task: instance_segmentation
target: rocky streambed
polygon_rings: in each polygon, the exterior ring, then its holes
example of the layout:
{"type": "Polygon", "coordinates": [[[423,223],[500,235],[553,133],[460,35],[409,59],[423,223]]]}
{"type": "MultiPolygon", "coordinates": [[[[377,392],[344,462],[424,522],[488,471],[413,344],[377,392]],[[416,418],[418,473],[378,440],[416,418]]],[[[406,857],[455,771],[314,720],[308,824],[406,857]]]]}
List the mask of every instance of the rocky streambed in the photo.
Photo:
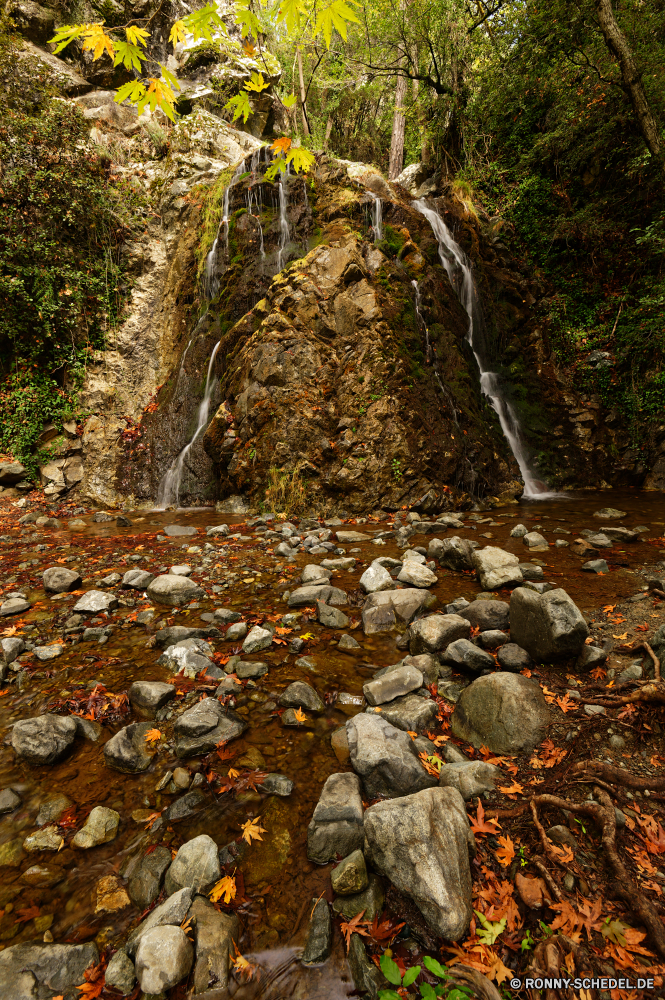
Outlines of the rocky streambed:
{"type": "MultiPolygon", "coordinates": [[[[646,640],[660,659],[665,651],[664,587],[665,527],[660,494],[602,491],[545,503],[446,513],[430,520],[405,510],[346,521],[265,513],[240,520],[210,510],[97,512],[65,505],[45,510],[40,496],[1,505],[0,710],[3,744],[0,801],[0,983],[3,997],[27,998],[88,996],[340,997],[388,988],[377,961],[388,944],[402,969],[420,962],[424,953],[472,967],[478,995],[489,996],[510,970],[520,975],[537,960],[539,927],[553,924],[563,902],[600,901],[598,912],[637,928],[641,922],[612,894],[592,823],[583,829],[559,810],[548,818],[548,844],[574,845],[575,861],[557,865],[555,850],[536,863],[544,847],[523,804],[541,793],[587,795],[592,788],[571,778],[577,762],[590,760],[631,771],[643,785],[624,792],[616,817],[640,891],[657,901],[665,875],[630,839],[647,812],[659,824],[657,783],[665,758],[659,709],[597,704],[654,674],[650,654],[622,648],[646,640]],[[477,913],[504,927],[488,944],[477,913]],[[536,875],[550,894],[534,904],[536,875]]],[[[572,961],[602,972],[613,957],[607,938],[592,927],[587,950],[572,961]]],[[[659,971],[650,939],[643,967],[659,971]]]]}

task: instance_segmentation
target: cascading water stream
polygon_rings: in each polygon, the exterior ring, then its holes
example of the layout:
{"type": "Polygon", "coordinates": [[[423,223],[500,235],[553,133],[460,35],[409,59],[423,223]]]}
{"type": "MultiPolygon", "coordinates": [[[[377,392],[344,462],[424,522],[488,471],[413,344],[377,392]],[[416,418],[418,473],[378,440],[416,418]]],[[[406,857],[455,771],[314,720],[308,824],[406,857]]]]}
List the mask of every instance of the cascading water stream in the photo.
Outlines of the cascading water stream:
{"type": "Polygon", "coordinates": [[[245,172],[245,160],[242,160],[238,165],[230,182],[224,191],[223,206],[223,213],[213,245],[206,258],[204,278],[204,293],[208,299],[214,298],[219,290],[219,282],[217,276],[217,251],[220,235],[223,235],[225,250],[228,251],[229,215],[230,192],[240,177],[245,172]]]}
{"type": "Polygon", "coordinates": [[[421,307],[421,297],[419,285],[417,281],[413,279],[412,284],[415,291],[415,309],[417,320],[425,333],[426,345],[426,360],[428,364],[433,362],[433,368],[434,376],[441,391],[449,406],[455,424],[459,429],[459,422],[457,416],[457,409],[452,394],[442,380],[439,373],[434,356],[434,352],[431,345],[429,335],[429,329],[422,314],[421,307]]]}
{"type": "Polygon", "coordinates": [[[382,217],[382,199],[372,192],[368,190],[366,193],[372,200],[372,228],[374,235],[374,242],[381,240],[383,236],[382,217]]]}
{"type": "MultiPolygon", "coordinates": [[[[290,231],[287,216],[287,194],[285,182],[286,178],[281,172],[278,185],[279,191],[280,234],[280,241],[278,255],[278,270],[282,271],[283,263],[283,256],[285,252],[289,241],[290,231]]],[[[287,178],[289,173],[289,169],[287,165],[287,178]]]]}
{"type": "Polygon", "coordinates": [[[421,199],[412,204],[429,222],[438,241],[440,259],[448,275],[450,282],[469,318],[467,338],[479,367],[481,390],[488,398],[499,419],[501,427],[519,467],[524,483],[524,497],[542,499],[558,495],[550,492],[547,484],[536,478],[530,467],[517,416],[509,401],[502,394],[499,376],[488,368],[485,356],[484,331],[484,322],[470,265],[466,256],[439,215],[421,199]]]}
{"type": "Polygon", "coordinates": [[[197,418],[197,427],[190,441],[180,452],[164,476],[159,486],[157,498],[157,506],[163,508],[173,504],[178,505],[181,483],[185,465],[185,461],[195,442],[201,433],[208,425],[210,407],[215,381],[213,374],[214,363],[221,341],[218,341],[213,350],[208,367],[204,396],[199,408],[197,418]]]}

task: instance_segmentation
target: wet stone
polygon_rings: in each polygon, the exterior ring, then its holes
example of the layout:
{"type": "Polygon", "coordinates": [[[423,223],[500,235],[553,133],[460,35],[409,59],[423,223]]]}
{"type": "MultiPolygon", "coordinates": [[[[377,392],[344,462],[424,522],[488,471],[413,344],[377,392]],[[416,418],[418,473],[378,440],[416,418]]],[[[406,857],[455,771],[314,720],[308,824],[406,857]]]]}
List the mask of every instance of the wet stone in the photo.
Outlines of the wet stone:
{"type": "Polygon", "coordinates": [[[0,604],[0,617],[21,613],[30,609],[30,603],[26,600],[22,598],[9,598],[0,604]]]}
{"type": "Polygon", "coordinates": [[[204,597],[206,592],[187,577],[170,574],[156,576],[147,588],[147,596],[153,603],[171,606],[181,606],[204,597]]]}
{"type": "Polygon", "coordinates": [[[356,850],[346,857],[331,873],[331,882],[333,890],[338,896],[350,895],[360,893],[368,887],[368,877],[365,859],[361,850],[356,850]]]}
{"type": "Polygon", "coordinates": [[[23,845],[24,850],[28,852],[55,851],[59,851],[64,842],[62,834],[56,826],[47,826],[35,833],[29,836],[24,840],[23,845]]]}
{"type": "Polygon", "coordinates": [[[64,794],[55,792],[49,795],[41,804],[36,819],[36,825],[40,827],[59,820],[63,813],[73,805],[73,801],[64,794]]]}
{"type": "Polygon", "coordinates": [[[123,996],[127,996],[133,990],[136,979],[134,964],[123,949],[119,949],[111,958],[105,971],[105,985],[119,991],[123,996]]]}
{"type": "Polygon", "coordinates": [[[175,696],[175,685],[153,681],[136,681],[129,688],[129,699],[133,706],[148,711],[155,711],[164,705],[175,696]]]}
{"type": "Polygon", "coordinates": [[[148,572],[137,569],[133,569],[125,573],[122,579],[122,587],[125,589],[130,589],[145,590],[154,579],[154,575],[148,572]]]}
{"type": "Polygon", "coordinates": [[[607,562],[603,559],[597,559],[588,561],[582,565],[581,569],[588,572],[592,572],[598,574],[607,574],[609,570],[607,562]]]}
{"type": "Polygon", "coordinates": [[[39,765],[52,764],[61,759],[73,744],[77,733],[77,725],[74,718],[55,715],[48,713],[39,717],[20,721],[15,724],[12,731],[12,745],[17,755],[30,763],[39,765]]]}
{"type": "Polygon", "coordinates": [[[99,961],[98,949],[93,942],[82,944],[45,944],[38,942],[28,942],[5,948],[0,954],[0,995],[8,1000],[33,1000],[37,998],[65,995],[68,999],[76,995],[76,987],[84,982],[84,972],[91,965],[96,965],[99,961]]]}
{"type": "Polygon", "coordinates": [[[238,641],[245,638],[248,633],[248,627],[246,623],[242,622],[236,622],[229,627],[226,632],[225,637],[226,641],[238,641]]]}
{"type": "Polygon", "coordinates": [[[239,679],[257,679],[268,673],[269,667],[268,663],[259,661],[247,661],[238,663],[234,671],[239,679]]]}
{"type": "Polygon", "coordinates": [[[189,911],[194,928],[196,941],[196,961],[194,969],[194,995],[206,992],[209,986],[214,986],[219,989],[226,989],[228,985],[230,959],[234,953],[234,942],[238,941],[240,927],[238,917],[234,914],[220,912],[206,899],[201,896],[196,896],[189,911]]]}
{"type": "Polygon", "coordinates": [[[241,617],[240,614],[229,609],[217,608],[213,614],[214,621],[223,624],[231,624],[240,621],[241,617]]]}
{"type": "Polygon", "coordinates": [[[509,642],[499,648],[497,655],[498,661],[502,669],[510,672],[519,673],[523,670],[529,668],[533,662],[528,652],[516,644],[509,642]]]}
{"type": "Polygon", "coordinates": [[[503,630],[509,627],[510,606],[507,602],[496,600],[475,600],[459,611],[459,616],[469,621],[472,626],[479,628],[481,633],[490,630],[503,630]]]}
{"type": "Polygon", "coordinates": [[[412,655],[423,653],[437,653],[449,646],[449,644],[459,639],[469,637],[471,629],[469,621],[457,615],[432,615],[416,622],[408,628],[409,650],[412,655]]]}
{"type": "Polygon", "coordinates": [[[131,932],[127,941],[126,948],[128,954],[133,957],[143,935],[154,927],[168,925],[180,925],[188,912],[194,894],[192,888],[184,887],[171,893],[164,903],[152,910],[136,929],[131,932]]]}
{"type": "Polygon", "coordinates": [[[206,800],[204,794],[198,789],[193,789],[173,802],[164,813],[164,817],[166,821],[171,822],[184,819],[192,815],[203,807],[206,800]]]}
{"type": "Polygon", "coordinates": [[[45,590],[54,593],[62,593],[77,589],[81,585],[82,581],[80,574],[76,571],[60,567],[52,567],[45,570],[43,574],[43,585],[45,590]]]}
{"type": "Polygon", "coordinates": [[[213,750],[220,741],[227,742],[241,735],[248,726],[233,710],[223,708],[216,698],[205,698],[179,717],[174,727],[177,741],[176,748],[176,755],[182,758],[207,753],[213,750]]]}
{"type": "Polygon", "coordinates": [[[261,785],[261,791],[282,797],[288,797],[294,789],[294,782],[286,776],[278,773],[271,772],[267,774],[261,785]]]}
{"type": "Polygon", "coordinates": [[[84,849],[89,849],[111,841],[116,838],[120,817],[115,810],[100,806],[95,806],[88,817],[84,826],[77,832],[72,840],[72,846],[84,849]]]}
{"type": "Polygon", "coordinates": [[[194,526],[171,525],[168,525],[162,528],[164,534],[170,537],[191,536],[197,534],[197,530],[194,526]]]}
{"type": "Polygon", "coordinates": [[[117,877],[113,875],[108,875],[101,878],[97,884],[96,889],[96,901],[95,914],[100,913],[113,913],[121,911],[131,905],[131,901],[124,887],[117,877]]]}
{"type": "Polygon", "coordinates": [[[364,911],[364,919],[371,921],[383,911],[385,896],[381,879],[371,872],[368,877],[368,887],[360,893],[336,898],[333,903],[333,910],[336,915],[340,915],[347,921],[364,911]]]}
{"type": "Polygon", "coordinates": [[[359,714],[346,723],[351,763],[354,770],[361,777],[366,796],[370,798],[399,796],[435,785],[437,780],[424,770],[417,756],[418,750],[407,733],[393,726],[379,714],[359,714]]]}
{"type": "Polygon", "coordinates": [[[384,675],[363,685],[363,693],[370,706],[377,706],[392,701],[421,687],[423,683],[423,674],[412,665],[404,665],[383,674],[384,675]]]}
{"type": "Polygon", "coordinates": [[[60,644],[54,644],[46,646],[35,647],[32,652],[36,659],[42,662],[47,662],[57,658],[64,652],[65,647],[60,644]]]}
{"type": "Polygon", "coordinates": [[[20,837],[6,842],[0,846],[0,867],[16,867],[20,866],[24,855],[23,846],[23,838],[20,837]]]}
{"type": "Polygon", "coordinates": [[[504,632],[499,630],[492,629],[485,631],[481,631],[478,637],[479,643],[483,649],[495,649],[509,642],[509,636],[504,632]]]}
{"type": "Polygon", "coordinates": [[[194,953],[193,946],[180,926],[165,925],[153,928],[143,935],[136,953],[135,968],[137,978],[144,994],[161,994],[181,981],[190,971],[193,963],[194,953]]]}
{"type": "MultiPolygon", "coordinates": [[[[406,732],[412,732],[423,733],[433,725],[437,712],[437,705],[432,699],[422,697],[417,694],[411,694],[394,700],[381,706],[381,717],[393,726],[406,732]]],[[[366,709],[367,713],[376,711],[371,707],[366,709]]]]}
{"type": "Polygon", "coordinates": [[[7,637],[0,640],[0,662],[4,662],[4,664],[8,665],[15,661],[18,656],[25,650],[25,641],[19,637],[7,637]]]}
{"type": "Polygon", "coordinates": [[[332,774],[326,781],[308,828],[307,854],[309,859],[319,864],[323,864],[339,855],[345,856],[362,847],[363,841],[363,808],[360,792],[360,782],[356,774],[350,773],[332,774]]]}
{"type": "Polygon", "coordinates": [[[342,629],[348,627],[350,620],[345,614],[338,609],[330,606],[321,601],[317,601],[316,607],[317,613],[317,619],[324,627],[336,629],[342,629]]]}
{"type": "Polygon", "coordinates": [[[10,788],[6,788],[0,791],[0,815],[9,813],[17,809],[21,802],[20,796],[10,788]]]}
{"type": "Polygon", "coordinates": [[[249,654],[261,651],[269,648],[272,643],[272,632],[259,626],[255,626],[250,631],[244,641],[242,647],[243,653],[249,654]]]}
{"type": "Polygon", "coordinates": [[[309,685],[301,681],[296,681],[289,685],[280,697],[279,702],[280,706],[294,709],[299,708],[318,713],[323,712],[324,708],[324,704],[315,690],[309,685]]]}
{"type": "Polygon", "coordinates": [[[312,899],[311,917],[305,946],[301,958],[303,965],[316,965],[325,962],[331,954],[332,946],[332,924],[329,906],[325,899],[312,899]]]}
{"type": "Polygon", "coordinates": [[[132,724],[122,729],[105,744],[103,749],[104,759],[107,766],[125,773],[137,773],[147,770],[153,759],[155,751],[145,742],[145,736],[152,727],[150,722],[132,724]]]}
{"type": "Polygon", "coordinates": [[[159,845],[153,852],[144,856],[138,868],[132,875],[128,883],[128,890],[130,898],[139,910],[145,909],[153,903],[159,894],[165,873],[172,861],[172,854],[164,845],[159,845]]]}
{"type": "Polygon", "coordinates": [[[442,661],[453,669],[463,671],[467,670],[477,673],[483,670],[490,670],[494,668],[495,664],[493,657],[467,639],[459,639],[450,644],[441,655],[442,661]]]}
{"type": "Polygon", "coordinates": [[[166,874],[165,883],[167,893],[171,895],[183,888],[189,888],[195,891],[203,890],[208,886],[216,882],[220,876],[220,866],[217,847],[213,840],[207,835],[203,834],[187,842],[181,846],[166,874]]]}
{"type": "Polygon", "coordinates": [[[494,765],[481,761],[469,761],[461,763],[447,763],[441,770],[439,781],[439,787],[452,787],[457,789],[465,801],[469,801],[487,791],[493,793],[496,789],[496,782],[503,779],[502,771],[494,765]]]}

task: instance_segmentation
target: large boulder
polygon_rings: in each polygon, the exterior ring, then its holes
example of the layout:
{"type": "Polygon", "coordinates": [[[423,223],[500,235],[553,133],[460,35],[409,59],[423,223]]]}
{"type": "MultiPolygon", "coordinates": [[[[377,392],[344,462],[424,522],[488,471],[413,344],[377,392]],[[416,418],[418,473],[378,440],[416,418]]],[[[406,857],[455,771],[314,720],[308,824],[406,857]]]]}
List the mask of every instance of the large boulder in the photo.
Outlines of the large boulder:
{"type": "Polygon", "coordinates": [[[503,630],[509,628],[510,616],[510,607],[507,602],[496,600],[474,600],[459,612],[460,616],[467,619],[473,627],[478,627],[481,632],[492,630],[503,630]]]}
{"type": "Polygon", "coordinates": [[[146,591],[148,599],[155,603],[170,606],[180,606],[201,598],[205,596],[205,592],[190,578],[174,574],[165,574],[156,577],[151,581],[146,591]]]}
{"type": "Polygon", "coordinates": [[[210,836],[203,834],[181,845],[166,874],[165,884],[167,893],[170,895],[184,888],[189,888],[195,891],[200,891],[216,882],[220,876],[220,865],[217,846],[210,836]]]}
{"type": "Polygon", "coordinates": [[[379,796],[396,797],[403,796],[435,785],[437,779],[427,773],[418,758],[418,747],[407,733],[393,726],[377,714],[360,714],[349,720],[346,725],[351,764],[355,772],[361,777],[366,796],[371,799],[379,796]]]}
{"type": "Polygon", "coordinates": [[[45,570],[43,574],[43,584],[45,590],[54,593],[62,593],[77,589],[81,585],[82,581],[81,575],[77,571],[61,567],[52,567],[45,570]]]}
{"type": "Polygon", "coordinates": [[[362,614],[363,629],[365,634],[373,634],[390,630],[398,624],[407,624],[412,621],[416,614],[423,609],[433,608],[437,602],[435,597],[428,590],[408,589],[387,591],[374,593],[368,596],[363,607],[362,614]]]}
{"type": "Polygon", "coordinates": [[[236,713],[230,709],[224,708],[216,698],[208,697],[197,703],[180,716],[174,726],[176,738],[176,754],[180,758],[208,753],[215,749],[219,742],[227,742],[240,736],[247,727],[247,723],[236,713]]]}
{"type": "Polygon", "coordinates": [[[510,618],[511,640],[529,653],[534,661],[548,663],[578,656],[589,634],[589,629],[583,616],[568,594],[560,588],[541,594],[521,586],[512,592],[510,604],[510,618]]]}
{"type": "Polygon", "coordinates": [[[155,751],[151,744],[146,743],[146,735],[153,726],[148,722],[131,724],[118,731],[104,746],[103,751],[105,764],[109,767],[124,773],[137,773],[147,770],[153,759],[155,751]]]}
{"type": "Polygon", "coordinates": [[[126,946],[127,953],[133,958],[143,936],[154,927],[169,925],[179,926],[184,920],[190,907],[194,893],[191,887],[185,887],[174,892],[160,905],[153,909],[150,913],[129,935],[126,946]]]}
{"type": "Polygon", "coordinates": [[[380,802],[367,809],[365,815],[365,853],[377,871],[388,878],[395,888],[409,896],[415,903],[436,935],[451,941],[459,940],[466,932],[472,915],[471,896],[471,879],[469,857],[475,853],[475,841],[470,828],[462,797],[455,788],[427,788],[399,799],[380,802]]]}
{"type": "Polygon", "coordinates": [[[470,540],[461,538],[457,536],[443,539],[431,539],[428,548],[428,555],[432,558],[436,558],[441,565],[454,571],[462,572],[473,568],[473,557],[474,547],[470,540]]]}
{"type": "Polygon", "coordinates": [[[159,995],[174,986],[190,972],[193,962],[194,952],[193,947],[185,932],[180,926],[166,925],[153,928],[144,934],[137,950],[135,966],[137,978],[144,994],[159,995]]]}
{"type": "Polygon", "coordinates": [[[424,653],[436,653],[441,651],[456,640],[470,637],[471,625],[467,620],[456,614],[448,615],[431,615],[410,625],[408,632],[409,640],[409,650],[412,655],[424,653]]]}
{"type": "Polygon", "coordinates": [[[362,575],[359,582],[360,586],[365,593],[375,593],[395,589],[395,583],[391,575],[387,569],[375,561],[368,568],[362,575]]]}
{"type": "Polygon", "coordinates": [[[346,856],[363,845],[363,808],[358,775],[350,773],[332,774],[326,781],[308,828],[307,852],[309,859],[321,865],[331,860],[338,854],[346,856]]]}
{"type": "Polygon", "coordinates": [[[194,995],[204,993],[209,987],[214,986],[218,989],[227,989],[229,974],[229,957],[233,955],[232,945],[239,940],[239,921],[236,914],[218,911],[208,900],[201,896],[196,896],[188,914],[194,923],[196,943],[196,960],[194,970],[194,995]]]}
{"type": "Polygon", "coordinates": [[[423,675],[417,668],[411,665],[402,665],[365,684],[362,689],[365,698],[370,706],[378,706],[410,693],[423,686],[423,675]]]}
{"type": "Polygon", "coordinates": [[[497,547],[487,546],[485,548],[474,551],[472,558],[473,565],[477,572],[480,584],[484,590],[490,591],[503,586],[520,583],[523,578],[519,565],[519,557],[497,547]]]}
{"type": "Polygon", "coordinates": [[[61,759],[72,745],[76,737],[78,726],[75,718],[47,713],[42,716],[19,721],[13,727],[11,739],[13,749],[19,757],[32,764],[52,764],[61,759]]]}
{"type": "Polygon", "coordinates": [[[452,730],[455,736],[469,742],[477,748],[487,746],[493,753],[516,753],[523,750],[531,750],[546,738],[550,717],[550,712],[540,687],[535,681],[518,674],[503,672],[497,672],[478,678],[461,692],[452,716],[452,730]]]}

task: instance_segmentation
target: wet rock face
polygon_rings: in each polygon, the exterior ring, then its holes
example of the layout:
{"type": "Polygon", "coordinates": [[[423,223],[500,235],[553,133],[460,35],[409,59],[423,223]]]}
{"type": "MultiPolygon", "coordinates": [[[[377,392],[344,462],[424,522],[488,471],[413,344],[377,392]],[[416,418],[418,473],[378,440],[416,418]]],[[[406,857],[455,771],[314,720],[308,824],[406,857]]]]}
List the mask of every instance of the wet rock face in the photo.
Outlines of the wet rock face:
{"type": "Polygon", "coordinates": [[[424,770],[417,756],[418,750],[407,733],[391,725],[379,715],[360,714],[347,722],[347,733],[352,767],[361,778],[366,796],[371,799],[380,796],[396,797],[435,785],[437,781],[424,770]]]}
{"type": "Polygon", "coordinates": [[[100,961],[96,945],[92,942],[80,945],[66,944],[43,944],[35,942],[10,946],[0,953],[0,995],[15,1000],[34,1000],[38,997],[70,993],[83,982],[85,968],[100,961]]]}
{"type": "Polygon", "coordinates": [[[510,606],[510,617],[511,639],[530,654],[533,659],[540,662],[552,662],[578,656],[589,634],[589,629],[583,616],[568,594],[559,588],[540,595],[521,586],[512,592],[510,606]]]}

